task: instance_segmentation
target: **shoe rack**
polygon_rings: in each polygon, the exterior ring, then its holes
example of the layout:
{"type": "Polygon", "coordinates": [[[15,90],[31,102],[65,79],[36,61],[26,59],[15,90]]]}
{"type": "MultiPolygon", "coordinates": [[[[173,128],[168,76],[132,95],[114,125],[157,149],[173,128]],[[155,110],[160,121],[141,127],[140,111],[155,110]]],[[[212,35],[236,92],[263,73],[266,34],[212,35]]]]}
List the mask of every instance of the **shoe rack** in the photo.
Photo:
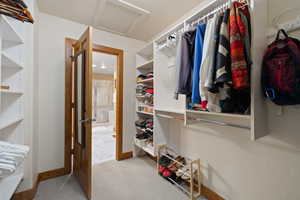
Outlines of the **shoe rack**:
{"type": "Polygon", "coordinates": [[[158,174],[171,183],[188,196],[190,200],[196,200],[201,194],[201,182],[202,184],[201,177],[200,164],[200,160],[193,160],[181,156],[172,149],[165,145],[158,146],[157,159],[157,166],[158,174]],[[169,160],[168,166],[161,166],[161,159],[164,158],[169,160]],[[160,170],[164,169],[169,172],[166,175],[160,170]]]}

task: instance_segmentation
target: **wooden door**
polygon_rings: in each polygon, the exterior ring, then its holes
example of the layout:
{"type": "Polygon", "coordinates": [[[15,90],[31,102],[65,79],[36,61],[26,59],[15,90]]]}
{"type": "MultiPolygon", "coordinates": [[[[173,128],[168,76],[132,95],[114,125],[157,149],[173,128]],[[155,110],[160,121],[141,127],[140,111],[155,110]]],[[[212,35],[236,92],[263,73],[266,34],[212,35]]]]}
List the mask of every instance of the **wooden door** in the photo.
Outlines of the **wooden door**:
{"type": "Polygon", "coordinates": [[[74,174],[76,178],[80,184],[88,199],[91,199],[92,181],[92,126],[92,59],[92,29],[90,26],[77,42],[73,45],[74,53],[73,59],[74,63],[74,83],[75,121],[74,126],[75,130],[74,139],[74,174]]]}

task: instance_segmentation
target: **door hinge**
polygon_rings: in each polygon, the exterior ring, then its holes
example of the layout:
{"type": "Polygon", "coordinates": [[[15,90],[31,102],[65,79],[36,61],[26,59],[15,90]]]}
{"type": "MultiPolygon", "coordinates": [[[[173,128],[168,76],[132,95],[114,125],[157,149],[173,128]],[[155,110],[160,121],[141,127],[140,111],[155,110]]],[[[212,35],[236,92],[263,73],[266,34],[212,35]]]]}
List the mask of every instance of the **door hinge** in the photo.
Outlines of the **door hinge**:
{"type": "Polygon", "coordinates": [[[75,149],[71,149],[71,155],[74,155],[75,153],[75,149]]]}
{"type": "Polygon", "coordinates": [[[75,108],[75,103],[72,103],[71,106],[73,108],[75,108]]]}

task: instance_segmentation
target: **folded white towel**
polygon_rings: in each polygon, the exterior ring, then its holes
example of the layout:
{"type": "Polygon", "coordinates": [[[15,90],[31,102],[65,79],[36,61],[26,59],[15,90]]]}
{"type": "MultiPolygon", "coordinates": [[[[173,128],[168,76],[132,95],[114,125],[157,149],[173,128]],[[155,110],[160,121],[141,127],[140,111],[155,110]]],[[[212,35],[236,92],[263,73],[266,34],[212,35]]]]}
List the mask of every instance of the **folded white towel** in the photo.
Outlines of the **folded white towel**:
{"type": "Polygon", "coordinates": [[[11,160],[15,162],[16,166],[19,166],[24,160],[25,158],[26,157],[20,154],[18,154],[7,152],[1,152],[0,155],[0,160],[1,158],[11,160]]]}
{"type": "Polygon", "coordinates": [[[17,165],[16,160],[14,159],[3,157],[2,159],[0,156],[0,163],[4,164],[8,164],[12,165],[16,167],[17,165]]]}
{"type": "Polygon", "coordinates": [[[15,165],[14,167],[13,165],[0,163],[0,178],[3,178],[8,176],[14,173],[16,169],[15,165]]]}
{"type": "Polygon", "coordinates": [[[17,155],[19,155],[25,157],[27,156],[27,153],[19,151],[14,151],[7,149],[1,149],[0,147],[0,154],[3,153],[11,153],[17,155]]]}
{"type": "Polygon", "coordinates": [[[28,147],[24,145],[13,144],[6,142],[0,141],[0,153],[5,152],[13,153],[21,155],[24,157],[27,156],[27,155],[29,151],[29,147],[28,147]]]}
{"type": "Polygon", "coordinates": [[[10,149],[12,150],[19,151],[27,153],[29,152],[29,147],[24,145],[16,144],[14,144],[6,142],[0,141],[0,148],[3,147],[5,149],[10,149]]]}

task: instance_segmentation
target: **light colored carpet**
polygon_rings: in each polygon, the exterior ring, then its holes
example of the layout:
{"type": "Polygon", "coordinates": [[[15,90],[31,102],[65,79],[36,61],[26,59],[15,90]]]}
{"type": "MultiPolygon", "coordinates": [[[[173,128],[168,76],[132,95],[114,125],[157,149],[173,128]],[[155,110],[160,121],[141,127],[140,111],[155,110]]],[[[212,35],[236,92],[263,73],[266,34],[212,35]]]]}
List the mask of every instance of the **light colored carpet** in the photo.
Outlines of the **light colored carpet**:
{"type": "MultiPolygon", "coordinates": [[[[110,161],[97,165],[93,167],[93,200],[188,200],[187,196],[170,183],[161,178],[157,173],[155,167],[155,163],[147,157],[143,158],[136,158],[119,162],[117,161],[110,161]]],[[[37,195],[36,200],[86,200],[81,189],[74,178],[65,176],[43,182],[40,184],[37,195]]]]}
{"type": "Polygon", "coordinates": [[[93,127],[93,131],[92,141],[93,145],[92,160],[93,165],[102,163],[107,161],[114,160],[115,160],[115,156],[116,142],[115,138],[113,138],[114,133],[115,134],[113,130],[113,126],[96,126],[98,127],[93,127]]]}
{"type": "Polygon", "coordinates": [[[144,158],[136,158],[119,162],[117,161],[110,161],[93,167],[93,199],[114,200],[188,200],[187,196],[185,195],[174,186],[170,183],[163,179],[157,174],[155,162],[145,156],[144,158]]]}
{"type": "Polygon", "coordinates": [[[40,183],[37,194],[36,195],[35,200],[86,200],[85,196],[80,186],[77,182],[73,176],[64,176],[57,178],[48,180],[40,183]]]}

